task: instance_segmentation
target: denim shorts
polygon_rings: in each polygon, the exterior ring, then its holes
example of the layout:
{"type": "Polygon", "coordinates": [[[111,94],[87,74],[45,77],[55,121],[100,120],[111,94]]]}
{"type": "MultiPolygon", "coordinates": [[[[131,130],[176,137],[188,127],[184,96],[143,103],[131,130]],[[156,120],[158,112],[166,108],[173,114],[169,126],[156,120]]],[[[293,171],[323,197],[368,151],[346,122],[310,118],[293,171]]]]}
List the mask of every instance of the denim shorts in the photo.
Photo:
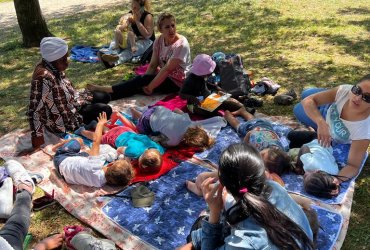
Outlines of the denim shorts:
{"type": "Polygon", "coordinates": [[[245,122],[241,122],[237,128],[237,132],[240,136],[245,137],[246,134],[250,131],[257,127],[260,127],[265,128],[269,130],[273,130],[272,124],[268,121],[264,119],[257,118],[255,119],[249,120],[245,122]]]}
{"type": "Polygon", "coordinates": [[[141,117],[140,117],[136,126],[140,134],[144,134],[149,135],[153,134],[153,131],[150,125],[150,117],[154,112],[156,107],[152,107],[143,112],[141,117]]]}
{"type": "Polygon", "coordinates": [[[53,160],[55,166],[59,174],[60,174],[59,169],[59,167],[63,160],[67,158],[68,157],[79,156],[88,157],[89,155],[88,153],[84,152],[80,152],[81,148],[81,146],[79,142],[75,139],[73,139],[71,140],[59,148],[57,150],[53,160]]]}

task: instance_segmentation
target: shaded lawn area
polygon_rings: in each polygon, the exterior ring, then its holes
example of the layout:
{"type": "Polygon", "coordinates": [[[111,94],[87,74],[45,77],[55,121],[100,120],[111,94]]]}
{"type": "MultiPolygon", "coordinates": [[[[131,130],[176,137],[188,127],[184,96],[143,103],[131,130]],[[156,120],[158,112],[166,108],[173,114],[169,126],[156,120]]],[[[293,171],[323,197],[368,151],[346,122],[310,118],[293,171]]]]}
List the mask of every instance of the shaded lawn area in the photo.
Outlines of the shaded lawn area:
{"type": "MultiPolygon", "coordinates": [[[[310,86],[323,87],[332,87],[344,83],[353,83],[362,76],[370,73],[370,8],[367,0],[338,1],[330,0],[312,1],[304,0],[298,1],[290,0],[276,1],[188,0],[158,1],[153,1],[153,13],[164,11],[174,13],[177,19],[177,31],[188,38],[193,58],[200,53],[212,54],[217,51],[241,54],[246,68],[253,71],[255,80],[267,76],[282,85],[282,90],[293,88],[298,92],[310,86]]],[[[22,48],[19,27],[6,29],[0,27],[0,116],[0,136],[17,128],[26,128],[28,124],[25,115],[27,109],[30,81],[34,66],[40,58],[38,48],[26,49],[22,48]]],[[[62,18],[46,20],[52,33],[68,40],[70,47],[77,44],[99,46],[107,44],[112,36],[112,31],[119,17],[128,10],[129,4],[123,4],[112,10],[98,10],[91,12],[68,15],[62,18]]],[[[366,249],[370,244],[370,215],[367,211],[370,203],[370,174],[369,161],[357,182],[349,230],[342,249],[366,249]]],[[[102,65],[71,62],[67,74],[77,88],[83,88],[88,82],[103,85],[115,83],[131,72],[133,65],[124,65],[105,71],[102,65]]],[[[79,223],[67,213],[59,205],[34,214],[31,231],[36,235],[36,239],[41,238],[65,225],[79,223]]],[[[271,97],[264,97],[264,107],[258,110],[270,115],[292,115],[292,106],[283,107],[274,105],[271,97]]],[[[65,12],[78,13],[78,7],[65,12]]]]}

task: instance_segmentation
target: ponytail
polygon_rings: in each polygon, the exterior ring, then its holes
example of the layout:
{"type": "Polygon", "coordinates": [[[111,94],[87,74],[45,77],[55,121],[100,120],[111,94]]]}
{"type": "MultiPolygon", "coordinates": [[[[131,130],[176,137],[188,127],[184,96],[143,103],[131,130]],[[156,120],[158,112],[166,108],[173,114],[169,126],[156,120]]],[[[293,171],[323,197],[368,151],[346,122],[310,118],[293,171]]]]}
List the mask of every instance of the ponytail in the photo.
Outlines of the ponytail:
{"type": "MultiPolygon", "coordinates": [[[[290,249],[298,250],[302,248],[305,249],[314,249],[312,241],[308,237],[306,233],[293,221],[269,202],[264,196],[269,194],[270,185],[265,187],[264,195],[256,195],[249,192],[245,193],[241,199],[237,204],[242,209],[238,210],[244,215],[239,217],[241,218],[252,215],[255,220],[266,230],[269,239],[280,249],[292,250],[290,249]],[[301,241],[302,247],[297,243],[301,241]]],[[[230,216],[231,219],[233,216],[230,216]]]]}
{"type": "Polygon", "coordinates": [[[221,184],[235,197],[239,198],[237,203],[226,212],[226,219],[230,225],[236,224],[246,219],[251,216],[256,220],[258,224],[266,230],[269,239],[280,249],[292,249],[297,250],[301,248],[308,249],[313,249],[313,243],[306,234],[304,230],[267,200],[272,191],[272,187],[266,183],[265,170],[263,161],[257,150],[249,144],[240,143],[229,146],[221,155],[219,163],[219,179],[221,184]]]}

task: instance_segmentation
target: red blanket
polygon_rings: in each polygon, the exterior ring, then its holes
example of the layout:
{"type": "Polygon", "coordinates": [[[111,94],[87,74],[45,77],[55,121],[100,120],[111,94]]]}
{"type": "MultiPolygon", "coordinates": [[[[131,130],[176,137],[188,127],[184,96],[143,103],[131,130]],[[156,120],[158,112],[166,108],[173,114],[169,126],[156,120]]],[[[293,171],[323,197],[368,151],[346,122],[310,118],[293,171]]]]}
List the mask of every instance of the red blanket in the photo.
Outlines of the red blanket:
{"type": "Polygon", "coordinates": [[[135,167],[135,177],[132,181],[132,183],[144,181],[148,181],[159,178],[161,176],[165,174],[178,165],[183,161],[185,161],[191,158],[197,150],[195,149],[197,148],[181,147],[177,147],[175,148],[167,149],[163,156],[162,157],[163,162],[161,168],[159,172],[154,174],[140,173],[139,168],[135,167]]]}
{"type": "MultiPolygon", "coordinates": [[[[132,181],[132,183],[144,181],[149,181],[158,178],[166,173],[178,165],[178,164],[191,158],[197,150],[196,148],[193,148],[178,146],[174,148],[167,149],[162,159],[163,161],[162,166],[159,172],[154,174],[140,173],[137,168],[135,168],[136,172],[136,176],[132,181]]],[[[187,104],[186,100],[181,99],[178,95],[172,94],[167,96],[163,99],[154,104],[153,106],[163,106],[171,110],[178,108],[187,113],[186,103],[187,104]]]]}

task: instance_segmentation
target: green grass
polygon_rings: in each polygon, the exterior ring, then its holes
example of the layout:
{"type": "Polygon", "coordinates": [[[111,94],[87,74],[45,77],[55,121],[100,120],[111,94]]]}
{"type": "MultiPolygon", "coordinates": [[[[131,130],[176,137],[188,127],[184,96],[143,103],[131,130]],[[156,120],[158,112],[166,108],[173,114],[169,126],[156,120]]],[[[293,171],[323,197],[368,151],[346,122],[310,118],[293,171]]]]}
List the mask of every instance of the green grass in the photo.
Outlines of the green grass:
{"type": "MultiPolygon", "coordinates": [[[[153,1],[154,13],[161,11],[170,11],[176,15],[178,32],[186,36],[190,42],[192,57],[200,53],[212,53],[218,51],[239,53],[243,57],[245,66],[253,71],[256,81],[264,76],[270,77],[281,85],[283,90],[293,88],[298,91],[311,86],[330,87],[345,83],[353,83],[362,76],[369,73],[370,53],[370,8],[367,0],[324,0],[316,1],[302,0],[266,1],[216,0],[160,1],[153,1]]],[[[38,49],[25,49],[21,47],[21,35],[18,27],[0,30],[0,114],[2,118],[0,122],[0,136],[17,128],[24,128],[28,126],[25,116],[27,106],[31,76],[34,66],[40,58],[38,49]]],[[[80,44],[100,46],[109,43],[113,29],[121,13],[126,11],[124,4],[112,10],[100,10],[47,20],[48,26],[53,34],[67,39],[70,46],[80,44]]],[[[367,208],[370,203],[370,171],[368,162],[357,183],[348,235],[342,249],[366,249],[370,244],[370,215],[367,208]]],[[[101,65],[71,62],[67,74],[77,88],[83,88],[88,82],[102,85],[115,83],[132,70],[132,65],[119,66],[105,71],[101,65]]],[[[36,213],[32,220],[31,230],[40,238],[47,234],[45,228],[51,228],[48,233],[76,221],[59,206],[36,213]]],[[[264,101],[264,107],[258,110],[270,115],[292,115],[292,106],[282,107],[273,105],[272,98],[267,96],[264,101]]]]}

